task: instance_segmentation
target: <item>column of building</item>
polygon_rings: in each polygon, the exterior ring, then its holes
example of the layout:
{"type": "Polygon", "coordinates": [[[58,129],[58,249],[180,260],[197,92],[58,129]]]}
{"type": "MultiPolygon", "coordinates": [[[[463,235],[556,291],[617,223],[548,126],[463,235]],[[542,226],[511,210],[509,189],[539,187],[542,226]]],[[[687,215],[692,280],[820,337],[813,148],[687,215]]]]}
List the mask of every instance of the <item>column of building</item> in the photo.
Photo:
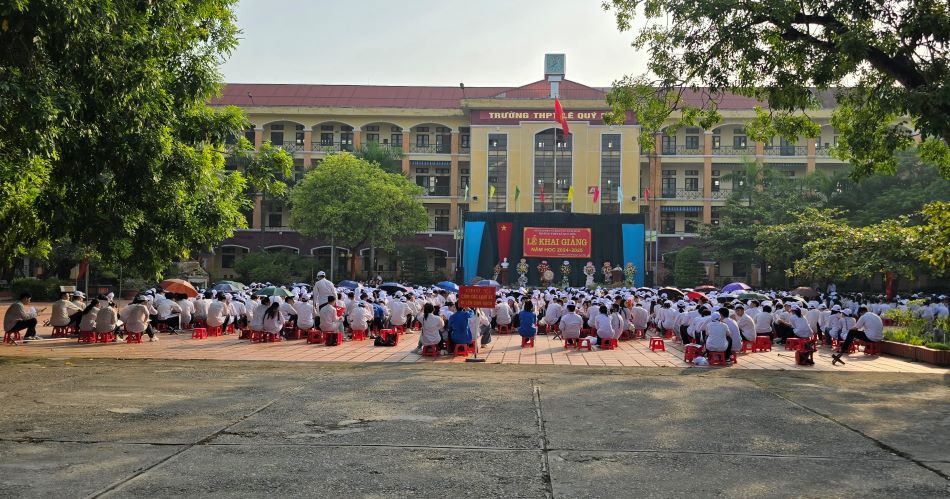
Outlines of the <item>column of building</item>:
{"type": "Polygon", "coordinates": [[[403,174],[408,176],[410,173],[410,161],[409,157],[410,149],[410,132],[408,129],[404,129],[402,133],[402,168],[403,174]]]}
{"type": "Polygon", "coordinates": [[[703,213],[702,220],[704,224],[711,224],[712,192],[711,186],[712,184],[712,131],[705,131],[704,136],[703,155],[704,161],[702,182],[703,202],[703,213]]]}
{"type": "MultiPolygon", "coordinates": [[[[261,194],[254,194],[254,209],[252,217],[252,229],[261,229],[264,225],[262,199],[261,194]]],[[[254,132],[254,147],[255,151],[259,151],[263,143],[264,135],[264,131],[263,127],[255,127],[254,132]]]]}
{"type": "Polygon", "coordinates": [[[816,167],[816,147],[817,143],[815,138],[808,138],[806,148],[806,176],[810,175],[815,171],[816,167]]]}

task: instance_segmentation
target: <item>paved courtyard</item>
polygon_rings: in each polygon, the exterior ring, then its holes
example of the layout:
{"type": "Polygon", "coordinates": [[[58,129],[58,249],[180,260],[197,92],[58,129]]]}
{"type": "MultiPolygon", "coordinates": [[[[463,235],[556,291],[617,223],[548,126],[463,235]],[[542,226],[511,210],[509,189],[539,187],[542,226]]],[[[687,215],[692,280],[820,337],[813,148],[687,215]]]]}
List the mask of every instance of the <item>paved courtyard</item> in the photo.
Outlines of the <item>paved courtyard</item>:
{"type": "MultiPolygon", "coordinates": [[[[148,342],[146,337],[141,344],[112,343],[108,344],[78,344],[76,339],[55,339],[0,346],[0,357],[64,357],[128,359],[252,360],[265,361],[373,363],[377,362],[444,363],[462,363],[464,358],[446,355],[435,359],[411,353],[418,343],[418,333],[402,335],[396,347],[375,347],[372,340],[348,342],[336,347],[307,344],[305,340],[293,340],[274,343],[250,343],[233,335],[194,340],[188,334],[178,335],[161,334],[159,342],[148,342]]],[[[648,340],[621,341],[617,350],[601,350],[596,347],[591,351],[564,348],[563,342],[548,336],[538,336],[534,348],[521,348],[519,335],[495,335],[493,342],[479,350],[479,357],[492,364],[649,367],[688,368],[702,370],[717,369],[721,367],[694,367],[684,361],[683,345],[669,340],[665,342],[666,351],[650,351],[648,340]]],[[[948,369],[888,356],[866,356],[860,352],[846,357],[846,366],[831,366],[831,349],[823,346],[815,357],[816,365],[809,367],[796,366],[793,352],[787,351],[780,345],[774,345],[772,351],[740,354],[736,365],[727,369],[752,369],[828,371],[893,372],[949,374],[948,369]]]]}
{"type": "MultiPolygon", "coordinates": [[[[0,496],[5,497],[456,497],[949,497],[950,379],[944,374],[554,366],[537,365],[316,363],[98,359],[66,355],[56,358],[0,358],[0,496]]],[[[120,346],[82,348],[51,347],[55,353],[122,351],[120,346]]],[[[208,349],[235,348],[236,342],[226,339],[197,343],[208,349]]],[[[173,350],[184,342],[168,341],[157,346],[173,350]]],[[[9,347],[2,350],[24,352],[27,348],[9,347]]]]}

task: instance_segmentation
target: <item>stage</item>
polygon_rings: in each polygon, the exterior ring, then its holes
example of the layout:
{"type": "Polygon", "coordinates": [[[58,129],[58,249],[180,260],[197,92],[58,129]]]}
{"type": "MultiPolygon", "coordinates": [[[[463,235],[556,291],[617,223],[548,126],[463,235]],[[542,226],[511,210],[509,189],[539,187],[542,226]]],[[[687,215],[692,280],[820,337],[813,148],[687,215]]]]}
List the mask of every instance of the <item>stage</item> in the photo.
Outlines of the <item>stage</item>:
{"type": "Polygon", "coordinates": [[[465,215],[462,262],[464,283],[469,284],[477,277],[492,279],[497,273],[499,282],[510,287],[550,285],[562,287],[564,274],[562,267],[566,259],[569,263],[568,287],[584,287],[588,279],[583,269],[591,261],[595,270],[594,283],[601,286],[607,280],[603,273],[604,262],[609,262],[612,268],[634,266],[634,286],[642,286],[644,281],[644,217],[639,214],[580,214],[557,212],[537,213],[470,212],[465,215]],[[537,267],[546,261],[553,278],[550,282],[542,282],[542,270],[537,267]],[[519,281],[519,264],[522,257],[527,265],[526,280],[519,281]],[[509,264],[506,272],[495,272],[506,257],[509,264]]]}

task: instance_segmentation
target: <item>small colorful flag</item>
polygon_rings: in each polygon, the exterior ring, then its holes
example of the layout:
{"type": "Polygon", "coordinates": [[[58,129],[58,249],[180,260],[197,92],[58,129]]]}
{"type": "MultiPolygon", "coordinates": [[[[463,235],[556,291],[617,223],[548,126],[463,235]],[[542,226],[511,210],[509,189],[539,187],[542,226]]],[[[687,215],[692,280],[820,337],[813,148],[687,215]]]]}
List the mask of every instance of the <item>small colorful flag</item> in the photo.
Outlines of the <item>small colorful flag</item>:
{"type": "Polygon", "coordinates": [[[519,187],[517,185],[515,191],[515,196],[514,198],[516,202],[517,202],[520,197],[521,192],[519,187]]]}
{"type": "Polygon", "coordinates": [[[595,186],[593,189],[593,203],[597,203],[600,196],[600,188],[595,186]]]}
{"type": "Polygon", "coordinates": [[[491,185],[490,188],[489,194],[489,198],[492,199],[494,198],[496,189],[494,185],[491,185]]]}
{"type": "Polygon", "coordinates": [[[543,182],[540,186],[540,201],[543,203],[545,200],[545,195],[543,182]]]}
{"type": "Polygon", "coordinates": [[[574,194],[574,190],[573,186],[570,186],[568,192],[567,196],[567,200],[568,202],[572,202],[574,194]]]}
{"type": "Polygon", "coordinates": [[[649,203],[651,195],[651,190],[650,188],[646,188],[644,192],[644,198],[645,202],[649,203]]]}

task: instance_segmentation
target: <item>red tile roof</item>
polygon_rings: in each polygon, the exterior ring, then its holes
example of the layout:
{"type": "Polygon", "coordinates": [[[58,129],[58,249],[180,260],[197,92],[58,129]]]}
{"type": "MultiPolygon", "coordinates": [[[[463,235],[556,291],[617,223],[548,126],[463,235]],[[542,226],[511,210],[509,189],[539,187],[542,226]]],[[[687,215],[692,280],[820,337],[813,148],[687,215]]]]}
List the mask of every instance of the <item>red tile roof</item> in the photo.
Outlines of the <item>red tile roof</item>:
{"type": "MultiPolygon", "coordinates": [[[[544,79],[519,87],[467,87],[463,90],[457,87],[431,86],[314,85],[308,84],[247,84],[235,83],[224,85],[221,96],[213,99],[211,105],[313,107],[370,108],[458,109],[462,98],[521,99],[546,99],[550,94],[550,84],[544,79]]],[[[605,101],[607,89],[589,87],[569,80],[563,80],[560,85],[561,99],[605,101]]],[[[757,105],[768,105],[754,99],[734,94],[717,95],[718,109],[750,109],[757,105]]],[[[683,91],[684,102],[689,105],[702,105],[710,96],[701,88],[683,91]]],[[[834,91],[819,93],[819,99],[826,108],[835,107],[834,91]]]]}

